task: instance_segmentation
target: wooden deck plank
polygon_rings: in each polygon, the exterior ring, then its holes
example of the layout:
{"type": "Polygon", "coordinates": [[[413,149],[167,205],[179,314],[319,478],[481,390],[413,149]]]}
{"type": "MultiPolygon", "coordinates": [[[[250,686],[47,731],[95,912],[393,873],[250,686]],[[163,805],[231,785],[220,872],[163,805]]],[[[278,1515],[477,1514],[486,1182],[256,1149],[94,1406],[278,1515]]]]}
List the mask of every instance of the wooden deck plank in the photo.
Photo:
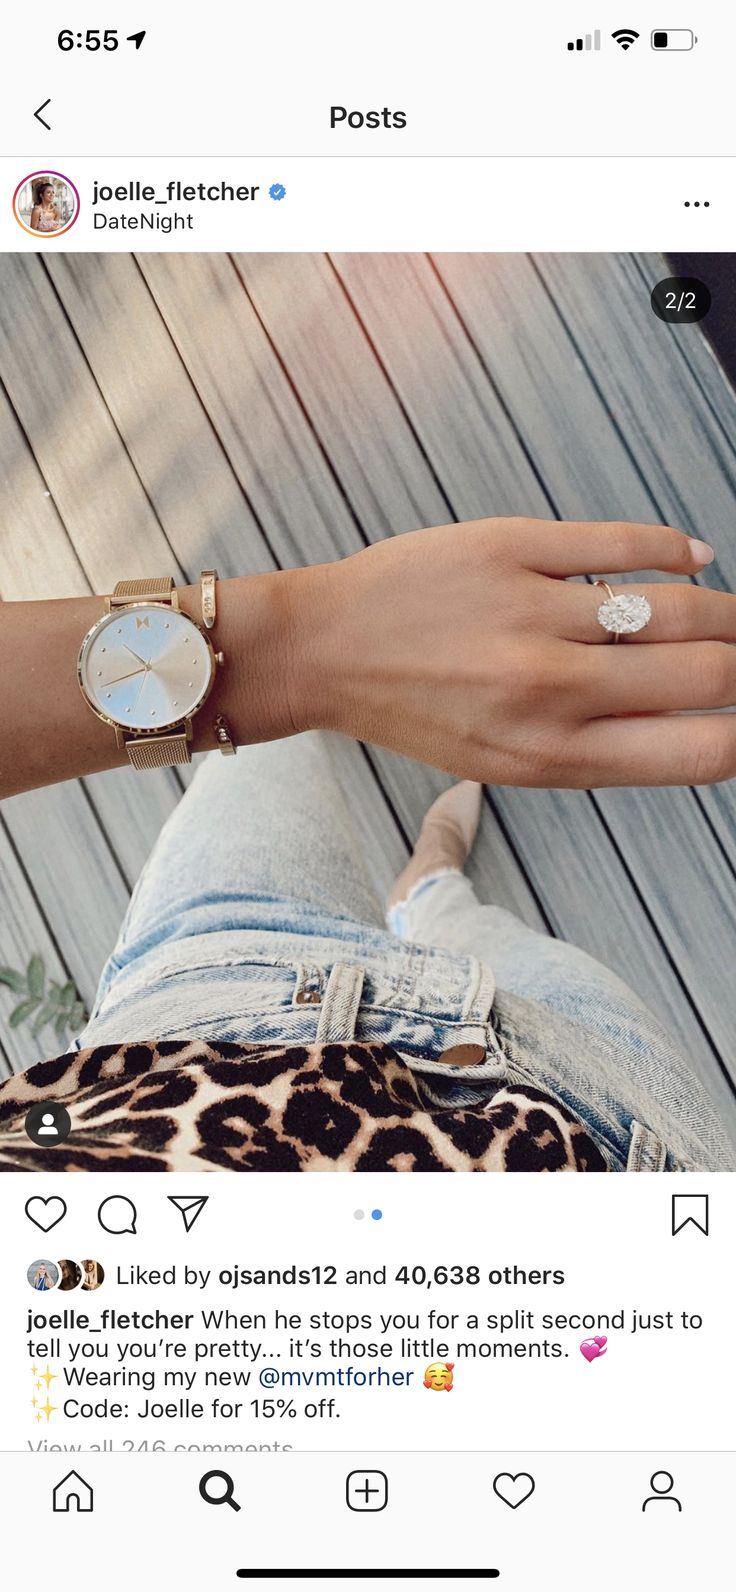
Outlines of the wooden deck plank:
{"type": "MultiPolygon", "coordinates": [[[[64,525],[70,530],[81,564],[90,579],[92,565],[97,570],[93,582],[102,592],[111,590],[122,568],[130,577],[147,575],[152,568],[170,569],[173,555],[71,330],[41,262],[36,255],[0,255],[0,375],[64,525]]],[[[44,595],[61,595],[48,578],[44,595]]]]}
{"type": "MultiPolygon", "coordinates": [[[[533,259],[540,281],[562,317],[569,334],[606,407],[623,436],[661,518],[694,535],[713,541],[719,556],[702,577],[707,583],[736,586],[736,539],[728,536],[734,513],[733,455],[717,422],[679,356],[673,330],[655,317],[635,258],[624,255],[544,256],[533,259]]],[[[699,325],[677,327],[678,338],[686,340],[691,357],[704,367],[712,362],[699,325]]],[[[733,420],[735,410],[733,395],[724,387],[720,410],[733,420]]],[[[664,258],[657,267],[650,256],[646,274],[670,274],[664,258]]]]}
{"type": "Polygon", "coordinates": [[[224,456],[222,446],[194,389],[134,257],[126,255],[65,254],[49,260],[48,269],[105,402],[170,546],[175,536],[177,559],[188,580],[195,581],[201,568],[217,567],[222,572],[251,573],[263,568],[262,543],[245,494],[224,456]]]}
{"type": "Polygon", "coordinates": [[[289,371],[307,415],[324,444],[324,433],[318,420],[325,411],[331,415],[328,458],[339,457],[340,479],[350,483],[350,504],[359,523],[373,540],[428,523],[445,523],[450,508],[439,486],[429,476],[394,393],[388,389],[379,365],[366,348],[366,341],[354,316],[340,306],[338,336],[328,317],[337,307],[334,276],[325,256],[248,255],[235,255],[236,267],[259,315],[267,304],[266,328],[278,353],[283,348],[284,322],[291,321],[289,345],[299,344],[299,367],[289,362],[289,371]],[[299,373],[302,363],[311,370],[309,392],[300,384],[299,373]],[[387,476],[393,483],[389,516],[382,482],[387,476]],[[351,378],[356,360],[364,370],[360,385],[351,378]],[[298,281],[298,314],[294,314],[293,288],[298,281]]]}
{"type": "Polygon", "coordinates": [[[54,577],[69,595],[77,595],[87,589],[83,571],[43,476],[38,467],[4,389],[0,383],[0,478],[2,485],[0,496],[0,597],[20,600],[46,593],[49,579],[47,547],[54,545],[54,577]]]}
{"type": "MultiPolygon", "coordinates": [[[[698,581],[718,589],[736,590],[736,398],[699,326],[668,326],[654,317],[649,307],[650,288],[669,270],[662,257],[650,256],[617,256],[586,262],[546,257],[537,262],[540,275],[555,295],[576,340],[583,361],[592,368],[603,401],[616,413],[625,405],[627,436],[643,470],[651,469],[654,479],[664,484],[662,514],[691,533],[711,538],[718,557],[698,581]],[[589,295],[603,294],[611,306],[612,334],[604,342],[588,304],[589,295]],[[619,369],[631,346],[637,378],[628,386],[619,369]]],[[[731,783],[698,790],[697,800],[714,832],[728,868],[736,875],[736,787],[731,783]]]]}
{"type": "MultiPolygon", "coordinates": [[[[277,562],[291,566],[335,556],[325,527],[345,513],[345,504],[308,427],[295,425],[300,406],[286,379],[266,383],[262,371],[268,355],[268,341],[251,308],[230,258],[223,255],[147,255],[140,258],[140,265],[161,314],[241,486],[254,508],[271,549],[277,534],[281,552],[260,565],[265,569],[277,562]]],[[[240,559],[231,572],[243,572],[240,559]]]]}
{"type": "MultiPolygon", "coordinates": [[[[143,780],[136,778],[134,771],[123,768],[104,772],[87,778],[82,782],[89,802],[104,833],[119,870],[129,890],[133,887],[154,845],[162,827],[181,799],[181,784],[174,769],[155,771],[155,778],[143,780]]],[[[113,947],[108,943],[103,949],[105,956],[113,947]]]]}
{"type": "MultiPolygon", "coordinates": [[[[671,324],[660,323],[665,331],[669,331],[671,354],[682,360],[696,381],[702,397],[709,407],[712,421],[725,446],[724,461],[732,483],[736,472],[736,441],[732,431],[734,412],[734,388],[708,335],[709,321],[697,323],[700,335],[692,335],[693,329],[671,324]]],[[[631,256],[634,266],[642,281],[646,295],[650,294],[652,288],[660,278],[663,261],[662,255],[638,253],[631,256]]],[[[731,256],[731,262],[728,274],[730,287],[736,280],[736,267],[731,256]]],[[[671,262],[665,261],[665,268],[671,270],[671,262]]],[[[726,293],[725,280],[720,292],[726,293]]]]}
{"type": "MultiPolygon", "coordinates": [[[[532,259],[525,255],[499,255],[477,264],[473,255],[434,256],[432,263],[445,291],[516,430],[524,437],[529,456],[543,483],[546,501],[542,514],[572,519],[591,518],[591,501],[608,503],[608,518],[614,517],[617,499],[626,505],[626,516],[646,520],[652,513],[652,497],[635,462],[621,445],[606,408],[591,392],[590,375],[572,345],[565,327],[548,303],[532,259]],[[547,444],[551,416],[555,420],[551,446],[547,444]],[[616,480],[617,498],[611,501],[611,481],[616,480]]],[[[484,447],[482,431],[475,446],[484,447]]]]}
{"type": "Polygon", "coordinates": [[[120,873],[111,863],[110,849],[102,832],[91,816],[80,782],[72,781],[5,799],[2,807],[3,818],[58,944],[62,947],[64,960],[86,1005],[92,1001],[102,960],[113,945],[130,894],[120,873]]]}

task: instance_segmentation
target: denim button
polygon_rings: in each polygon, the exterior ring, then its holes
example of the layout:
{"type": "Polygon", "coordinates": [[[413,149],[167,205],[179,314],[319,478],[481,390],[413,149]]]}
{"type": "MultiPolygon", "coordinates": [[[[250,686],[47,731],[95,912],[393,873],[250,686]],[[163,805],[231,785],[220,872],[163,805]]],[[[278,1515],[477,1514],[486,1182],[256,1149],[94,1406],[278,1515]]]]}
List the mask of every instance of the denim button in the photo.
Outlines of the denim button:
{"type": "Polygon", "coordinates": [[[444,1050],[437,1058],[440,1063],[465,1067],[481,1065],[486,1059],[486,1048],[479,1044],[467,1043],[454,1045],[444,1050]]]}

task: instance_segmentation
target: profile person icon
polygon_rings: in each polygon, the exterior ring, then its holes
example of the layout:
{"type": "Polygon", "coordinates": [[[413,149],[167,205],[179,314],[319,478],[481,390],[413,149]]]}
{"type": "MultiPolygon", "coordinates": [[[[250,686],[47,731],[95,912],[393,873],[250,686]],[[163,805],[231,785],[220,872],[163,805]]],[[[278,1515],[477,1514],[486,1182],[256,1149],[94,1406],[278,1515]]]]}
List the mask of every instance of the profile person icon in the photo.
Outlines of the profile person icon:
{"type": "Polygon", "coordinates": [[[72,1127],[70,1115],[66,1108],[59,1102],[46,1100],[30,1107],[26,1114],[24,1126],[29,1138],[37,1145],[51,1149],[59,1145],[68,1137],[72,1127]]]}
{"type": "Polygon", "coordinates": [[[674,1477],[669,1473],[662,1470],[654,1473],[650,1479],[650,1485],[653,1493],[641,1504],[643,1513],[652,1502],[667,1502],[675,1504],[678,1511],[682,1512],[682,1505],[680,1501],[671,1491],[674,1485],[674,1477]]]}

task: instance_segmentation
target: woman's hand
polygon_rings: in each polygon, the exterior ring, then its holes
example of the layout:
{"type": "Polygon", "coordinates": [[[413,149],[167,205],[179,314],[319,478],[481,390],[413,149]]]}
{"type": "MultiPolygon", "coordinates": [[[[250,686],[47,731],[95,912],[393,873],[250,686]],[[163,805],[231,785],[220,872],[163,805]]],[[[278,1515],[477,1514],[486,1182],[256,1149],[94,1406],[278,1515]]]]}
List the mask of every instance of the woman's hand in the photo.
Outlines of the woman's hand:
{"type": "MultiPolygon", "coordinates": [[[[605,592],[567,576],[656,569],[681,576],[694,575],[713,559],[712,548],[668,527],[618,523],[591,524],[500,518],[426,530],[388,539],[339,563],[310,570],[309,632],[293,650],[300,666],[290,679],[291,716],[296,728],[322,726],[377,743],[475,781],[529,786],[574,787],[649,784],[710,783],[736,775],[736,716],[711,711],[736,704],[736,597],[682,582],[614,587],[648,596],[653,614],[647,627],[615,645],[596,617],[605,592]],[[705,709],[705,716],[672,716],[705,709]]],[[[292,624],[299,632],[299,613],[292,608],[292,624]]]]}
{"type": "MultiPolygon", "coordinates": [[[[479,781],[534,786],[707,783],[736,776],[736,715],[712,711],[736,703],[736,597],[681,582],[625,587],[649,595],[653,616],[645,629],[614,646],[596,618],[604,593],[568,576],[654,569],[690,576],[712,560],[712,549],[669,528],[626,524],[576,524],[516,519],[481,521],[399,535],[334,564],[219,581],[216,640],[227,660],[203,709],[192,721],[194,751],[215,747],[217,714],[225,716],[237,744],[276,738],[313,727],[340,731],[479,781]]],[[[82,639],[104,610],[101,597],[0,604],[0,675],[3,681],[3,713],[0,719],[0,796],[124,764],[128,753],[84,702],[77,681],[77,656],[82,639]]],[[[202,616],[199,586],[178,588],[181,607],[195,622],[202,616]]]]}

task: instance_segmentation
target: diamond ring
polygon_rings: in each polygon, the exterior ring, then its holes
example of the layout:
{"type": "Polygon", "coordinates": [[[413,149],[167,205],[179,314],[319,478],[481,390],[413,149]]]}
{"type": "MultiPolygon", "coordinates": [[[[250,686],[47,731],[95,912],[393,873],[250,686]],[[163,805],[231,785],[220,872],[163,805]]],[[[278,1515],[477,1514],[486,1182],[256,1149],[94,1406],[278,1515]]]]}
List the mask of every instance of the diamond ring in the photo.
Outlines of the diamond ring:
{"type": "Polygon", "coordinates": [[[603,588],[607,594],[606,600],[601,603],[597,612],[598,622],[611,636],[614,643],[618,642],[621,636],[637,633],[648,624],[652,616],[651,606],[647,598],[642,595],[623,593],[616,595],[609,584],[603,580],[596,580],[594,586],[603,588]]]}

